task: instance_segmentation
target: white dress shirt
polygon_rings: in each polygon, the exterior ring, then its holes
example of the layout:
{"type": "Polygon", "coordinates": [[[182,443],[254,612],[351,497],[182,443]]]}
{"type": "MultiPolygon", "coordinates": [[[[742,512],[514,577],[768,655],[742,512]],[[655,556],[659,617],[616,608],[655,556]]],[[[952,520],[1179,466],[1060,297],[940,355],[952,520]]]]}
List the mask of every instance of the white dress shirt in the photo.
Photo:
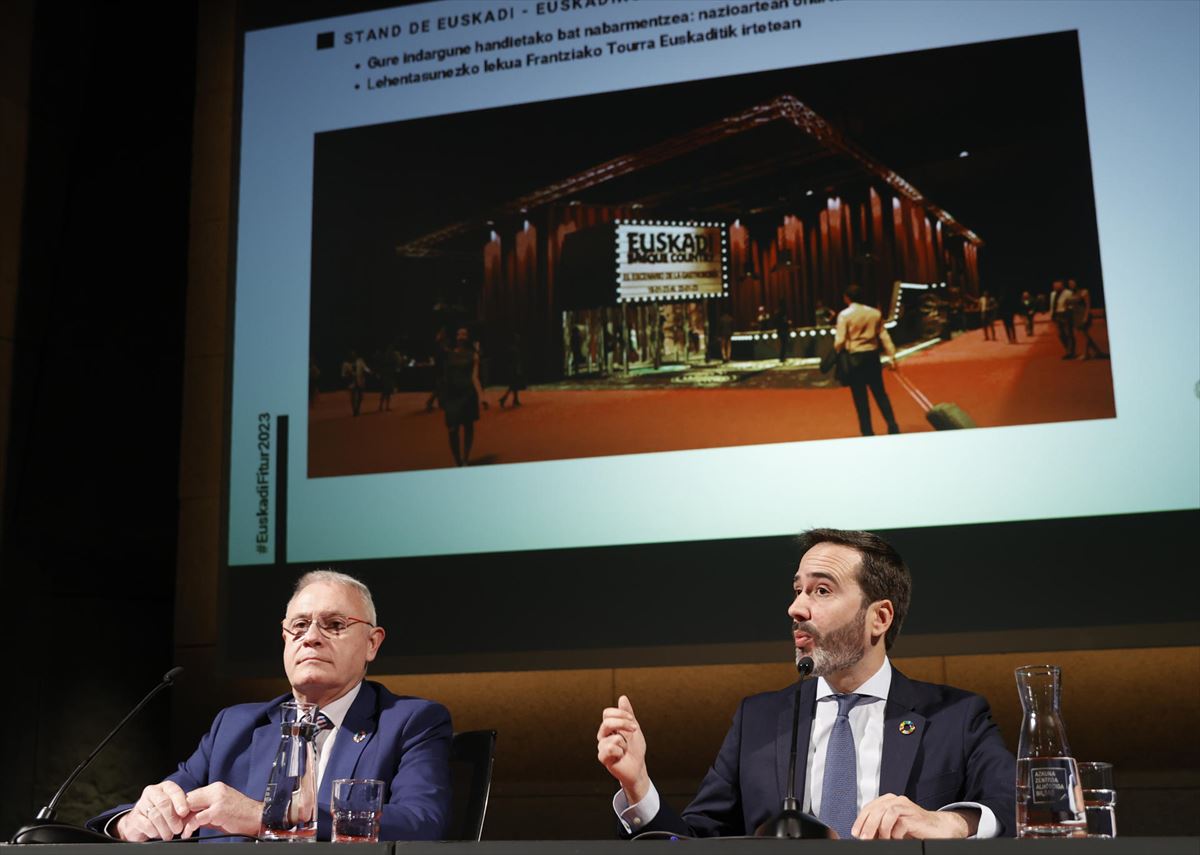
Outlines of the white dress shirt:
{"type": "MultiPolygon", "coordinates": [[[[886,657],[880,669],[853,692],[865,696],[848,714],[856,749],[858,793],[857,811],[879,796],[879,789],[886,704],[892,677],[890,662],[886,657]]],[[[816,710],[811,727],[805,777],[803,812],[816,816],[820,812],[825,763],[829,737],[837,714],[837,703],[832,697],[835,693],[823,677],[817,677],[816,710]]],[[[640,802],[630,806],[622,790],[618,790],[613,800],[613,808],[628,833],[635,833],[657,815],[662,801],[652,782],[650,790],[640,802]]],[[[996,837],[999,829],[994,813],[984,805],[972,802],[957,802],[943,806],[940,810],[970,808],[980,810],[980,816],[976,838],[996,837]]]]}
{"type": "Polygon", "coordinates": [[[341,725],[349,709],[361,689],[361,680],[357,685],[343,696],[323,707],[319,708],[318,712],[324,714],[334,725],[332,730],[321,731],[316,740],[316,745],[318,756],[317,788],[320,789],[322,779],[331,754],[334,742],[341,730],[341,725]]]}
{"type": "MultiPolygon", "coordinates": [[[[878,671],[853,692],[863,696],[849,712],[849,721],[855,745],[858,791],[856,813],[866,804],[878,797],[886,703],[890,687],[892,670],[887,657],[878,671]]],[[[823,677],[817,677],[816,710],[811,724],[802,811],[818,816],[821,810],[825,763],[829,738],[837,715],[836,693],[823,677]]]]}

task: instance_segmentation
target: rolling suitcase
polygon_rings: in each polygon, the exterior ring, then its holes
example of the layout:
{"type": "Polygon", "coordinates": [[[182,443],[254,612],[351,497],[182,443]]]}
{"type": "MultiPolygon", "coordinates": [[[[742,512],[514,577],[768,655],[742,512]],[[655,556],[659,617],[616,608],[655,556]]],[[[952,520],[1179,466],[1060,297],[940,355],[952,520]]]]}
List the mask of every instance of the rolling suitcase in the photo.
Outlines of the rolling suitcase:
{"type": "Polygon", "coordinates": [[[978,427],[971,417],[955,403],[951,402],[940,403],[935,405],[898,370],[894,376],[925,413],[927,420],[935,430],[947,430],[973,428],[978,427]]]}

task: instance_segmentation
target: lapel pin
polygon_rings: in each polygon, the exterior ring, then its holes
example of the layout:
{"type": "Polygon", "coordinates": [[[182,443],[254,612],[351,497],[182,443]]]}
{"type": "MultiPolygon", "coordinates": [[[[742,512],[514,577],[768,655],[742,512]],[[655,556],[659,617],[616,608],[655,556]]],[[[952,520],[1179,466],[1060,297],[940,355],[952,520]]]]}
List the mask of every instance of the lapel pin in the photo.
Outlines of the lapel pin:
{"type": "Polygon", "coordinates": [[[910,720],[905,720],[900,723],[898,728],[900,733],[904,735],[910,735],[916,731],[916,726],[914,722],[910,720]]]}
{"type": "Polygon", "coordinates": [[[353,741],[357,744],[363,742],[367,738],[367,734],[365,730],[361,730],[353,735],[353,741]]]}

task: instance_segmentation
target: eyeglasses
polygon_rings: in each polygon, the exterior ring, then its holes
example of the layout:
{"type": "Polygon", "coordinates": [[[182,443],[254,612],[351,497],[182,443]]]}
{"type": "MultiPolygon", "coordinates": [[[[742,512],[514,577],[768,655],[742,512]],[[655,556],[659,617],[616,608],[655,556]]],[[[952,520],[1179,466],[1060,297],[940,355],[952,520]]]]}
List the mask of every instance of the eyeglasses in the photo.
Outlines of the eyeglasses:
{"type": "Polygon", "coordinates": [[[372,627],[376,626],[369,621],[354,617],[339,615],[328,615],[314,620],[308,616],[300,616],[284,619],[281,624],[284,632],[290,634],[294,640],[299,640],[305,636],[314,624],[322,636],[328,639],[334,639],[342,637],[349,628],[356,624],[363,624],[372,627]]]}

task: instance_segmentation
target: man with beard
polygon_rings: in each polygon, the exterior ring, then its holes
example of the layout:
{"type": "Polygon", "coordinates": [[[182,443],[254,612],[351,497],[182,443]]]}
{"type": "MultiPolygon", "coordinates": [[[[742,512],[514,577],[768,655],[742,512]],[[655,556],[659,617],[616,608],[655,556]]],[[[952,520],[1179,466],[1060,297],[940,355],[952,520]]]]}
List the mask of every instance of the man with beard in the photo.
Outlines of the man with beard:
{"type": "Polygon", "coordinates": [[[796,660],[811,656],[815,679],[804,681],[797,696],[794,687],[743,699],[721,749],[692,803],[679,815],[660,798],[646,770],[646,740],[626,695],[604,712],[598,735],[598,759],[622,786],[612,802],[626,836],[655,830],[700,837],[747,835],[778,812],[784,799],[794,701],[800,704],[795,791],[802,811],[817,817],[842,838],[878,839],[1012,836],[1015,830],[1015,759],[1005,747],[983,697],[953,688],[910,680],[892,666],[887,655],[910,605],[911,577],[899,554],[878,536],[865,532],[813,529],[801,536],[802,557],[793,582],[794,594],[790,607],[796,660]]]}

